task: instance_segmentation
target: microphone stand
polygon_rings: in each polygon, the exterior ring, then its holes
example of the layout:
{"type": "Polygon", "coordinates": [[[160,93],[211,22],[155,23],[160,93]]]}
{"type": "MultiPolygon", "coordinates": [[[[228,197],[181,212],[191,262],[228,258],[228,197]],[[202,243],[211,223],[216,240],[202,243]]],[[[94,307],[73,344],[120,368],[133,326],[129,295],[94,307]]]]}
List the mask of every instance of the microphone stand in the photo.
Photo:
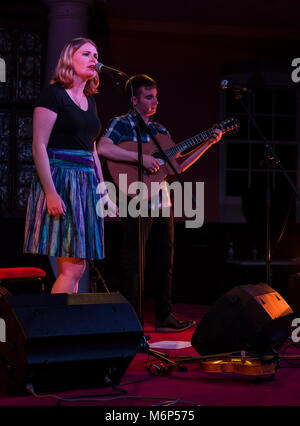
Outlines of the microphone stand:
{"type": "MultiPolygon", "coordinates": [[[[176,170],[160,146],[158,142],[136,109],[132,101],[132,107],[136,121],[135,129],[137,134],[138,150],[138,181],[142,183],[143,181],[143,164],[142,151],[141,126],[148,133],[154,142],[162,156],[166,163],[167,162],[179,181],[183,184],[183,182],[176,170]]],[[[138,227],[139,225],[139,268],[138,303],[138,307],[137,307],[139,319],[143,328],[143,311],[144,289],[144,239],[143,218],[140,212],[138,219],[139,219],[138,227]]],[[[131,99],[133,99],[134,94],[131,80],[127,74],[121,71],[105,65],[100,62],[96,64],[95,69],[99,74],[102,70],[111,72],[120,76],[125,77],[129,80],[131,95],[131,99]]],[[[192,194],[193,201],[197,204],[194,195],[192,194]]],[[[92,270],[94,270],[93,264],[92,266],[92,270]]]]}
{"type": "Polygon", "coordinates": [[[91,293],[95,293],[99,292],[98,289],[98,282],[101,281],[103,287],[109,295],[110,293],[110,292],[105,280],[103,276],[96,265],[94,260],[88,260],[88,261],[90,268],[90,289],[91,293]]]}
{"type": "MultiPolygon", "coordinates": [[[[141,127],[148,133],[160,152],[162,157],[169,166],[179,181],[183,184],[183,181],[172,164],[156,139],[136,109],[132,101],[132,106],[136,122],[135,129],[137,134],[138,150],[138,178],[139,182],[143,183],[143,163],[142,150],[141,127]]],[[[143,329],[143,313],[144,289],[144,239],[143,218],[141,212],[143,207],[141,206],[139,217],[139,264],[138,307],[138,316],[143,329]]],[[[147,339],[144,334],[138,348],[139,352],[147,353],[173,366],[177,365],[174,361],[170,360],[166,354],[151,350],[147,341],[147,339]]],[[[132,83],[128,75],[120,71],[110,67],[105,66],[99,62],[95,67],[98,72],[100,72],[101,68],[127,78],[129,81],[131,93],[131,99],[133,100],[134,95],[133,90],[132,83]]],[[[103,278],[97,269],[95,272],[95,265],[91,264],[93,277],[98,274],[98,278],[103,278]]],[[[197,203],[193,193],[192,195],[193,200],[197,203]]],[[[91,286],[95,291],[95,284],[91,286]]],[[[95,279],[93,279],[94,283],[95,279]]]]}
{"type": "MultiPolygon", "coordinates": [[[[179,175],[175,168],[161,147],[154,135],[149,128],[132,103],[133,112],[135,117],[136,121],[135,129],[137,134],[138,148],[138,181],[143,183],[143,163],[142,150],[141,129],[145,130],[150,136],[153,141],[161,154],[161,155],[164,160],[170,167],[179,181],[183,186],[183,181],[179,175]]],[[[143,219],[142,214],[139,214],[139,266],[138,311],[138,315],[143,327],[143,312],[144,290],[144,236],[143,219]]],[[[133,89],[130,81],[131,89],[131,94],[133,99],[133,89]]],[[[195,199],[192,193],[193,198],[195,202],[195,199]]]]}
{"type": "MultiPolygon", "coordinates": [[[[183,181],[170,161],[152,132],[150,130],[132,103],[132,108],[136,122],[135,129],[137,134],[138,148],[138,176],[139,182],[143,183],[143,165],[142,148],[141,129],[145,130],[150,136],[161,154],[162,158],[166,161],[182,185],[183,181]]],[[[143,329],[143,313],[144,291],[144,239],[143,218],[141,212],[138,217],[139,221],[139,275],[138,298],[138,315],[143,329]]],[[[176,362],[172,361],[167,354],[150,349],[146,336],[144,334],[139,346],[139,352],[146,353],[160,360],[165,362],[172,367],[176,366],[176,362]]],[[[133,100],[133,88],[130,80],[131,97],[133,100]]],[[[196,198],[192,195],[194,200],[196,198]]]]}
{"type": "MultiPolygon", "coordinates": [[[[143,182],[143,171],[142,148],[141,133],[141,129],[145,130],[150,136],[157,148],[161,155],[161,157],[170,167],[174,173],[180,183],[183,185],[183,181],[173,165],[161,147],[159,143],[145,122],[140,115],[133,106],[134,115],[136,119],[136,125],[135,127],[137,132],[138,146],[138,174],[139,182],[143,182]]],[[[143,223],[143,219],[141,213],[139,216],[139,300],[138,311],[141,319],[143,318],[142,313],[142,308],[144,297],[143,293],[144,291],[144,244],[143,223]]],[[[192,193],[192,199],[196,202],[194,195],[192,193]]]]}
{"type": "Polygon", "coordinates": [[[282,172],[285,177],[289,183],[291,187],[299,199],[300,194],[298,190],[282,165],[280,161],[274,152],[271,146],[261,130],[257,124],[255,119],[248,109],[243,101],[241,92],[246,90],[244,89],[236,89],[232,89],[234,94],[237,101],[239,101],[245,111],[249,116],[256,130],[264,142],[265,144],[265,162],[267,166],[266,175],[266,272],[266,283],[271,286],[271,277],[270,273],[271,259],[270,226],[270,215],[271,199],[270,180],[271,164],[279,165],[282,172]]]}
{"type": "MultiPolygon", "coordinates": [[[[144,285],[144,239],[143,218],[140,212],[139,217],[139,286],[138,309],[138,316],[143,329],[143,315],[144,285]]],[[[136,120],[136,125],[135,127],[137,135],[138,147],[138,176],[139,182],[143,182],[143,168],[142,145],[140,125],[147,130],[150,135],[165,159],[168,163],[178,178],[180,181],[180,179],[175,169],[166,156],[153,135],[152,134],[147,127],[145,122],[140,116],[132,102],[132,106],[136,120]]],[[[139,344],[138,351],[140,352],[147,353],[171,365],[177,365],[174,361],[170,360],[167,354],[156,351],[150,349],[146,336],[144,334],[139,344]]],[[[132,83],[128,75],[120,71],[110,67],[105,66],[99,62],[95,68],[99,73],[102,68],[126,78],[129,80],[132,101],[134,95],[133,90],[132,83]]],[[[99,271],[95,266],[93,261],[91,264],[93,278],[91,286],[92,291],[95,291],[97,283],[97,275],[101,279],[104,286],[108,292],[105,282],[99,271]]]]}
{"type": "MultiPolygon", "coordinates": [[[[140,206],[140,213],[138,217],[138,224],[139,246],[139,263],[138,261],[139,267],[138,276],[139,280],[138,293],[138,315],[143,328],[144,328],[143,310],[144,290],[144,262],[145,258],[144,249],[144,224],[143,217],[141,211],[142,206],[140,206]]],[[[136,123],[135,128],[137,134],[138,146],[138,182],[143,182],[143,167],[142,146],[141,131],[138,123],[136,123]]],[[[138,114],[136,110],[134,108],[135,114],[138,114]]]]}

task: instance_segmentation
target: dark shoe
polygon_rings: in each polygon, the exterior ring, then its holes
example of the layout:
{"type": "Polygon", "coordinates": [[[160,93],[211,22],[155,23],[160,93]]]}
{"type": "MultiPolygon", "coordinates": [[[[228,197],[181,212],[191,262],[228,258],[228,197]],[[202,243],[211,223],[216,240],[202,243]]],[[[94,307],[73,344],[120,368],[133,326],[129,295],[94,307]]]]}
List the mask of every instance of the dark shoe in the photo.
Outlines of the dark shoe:
{"type": "Polygon", "coordinates": [[[179,332],[183,331],[192,327],[196,324],[194,320],[184,321],[179,320],[172,314],[170,314],[167,318],[167,319],[161,321],[157,320],[156,323],[156,331],[159,332],[179,332]]]}

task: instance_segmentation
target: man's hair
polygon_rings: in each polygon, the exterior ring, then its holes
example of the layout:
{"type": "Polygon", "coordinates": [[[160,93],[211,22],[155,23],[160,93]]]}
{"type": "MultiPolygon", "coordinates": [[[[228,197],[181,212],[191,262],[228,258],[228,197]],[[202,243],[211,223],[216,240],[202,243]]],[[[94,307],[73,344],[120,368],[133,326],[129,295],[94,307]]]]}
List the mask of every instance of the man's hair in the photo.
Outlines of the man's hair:
{"type": "Polygon", "coordinates": [[[142,87],[149,88],[156,88],[157,84],[154,79],[144,74],[136,74],[128,79],[125,85],[125,91],[128,101],[132,101],[131,100],[132,95],[138,97],[140,93],[140,91],[142,87]],[[132,87],[132,93],[131,90],[131,85],[132,87]]]}
{"type": "MultiPolygon", "coordinates": [[[[87,38],[79,37],[81,38],[76,38],[67,43],[62,50],[52,79],[50,82],[51,84],[56,83],[61,84],[64,88],[69,89],[73,87],[74,83],[74,79],[73,56],[76,51],[82,46],[87,43],[92,44],[98,51],[96,44],[91,40],[87,38]]],[[[93,78],[87,81],[83,92],[87,95],[91,95],[97,93],[97,88],[99,85],[99,77],[97,73],[93,78]]]]}

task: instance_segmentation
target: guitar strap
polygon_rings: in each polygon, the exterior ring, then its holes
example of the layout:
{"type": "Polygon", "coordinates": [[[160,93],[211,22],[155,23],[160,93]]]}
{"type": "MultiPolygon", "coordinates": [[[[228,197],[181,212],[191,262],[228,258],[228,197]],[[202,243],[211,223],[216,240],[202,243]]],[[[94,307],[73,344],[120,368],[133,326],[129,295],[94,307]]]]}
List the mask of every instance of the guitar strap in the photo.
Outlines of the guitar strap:
{"type": "MultiPolygon", "coordinates": [[[[149,124],[150,124],[154,127],[158,134],[165,134],[161,131],[163,130],[159,128],[156,123],[150,120],[149,124]]],[[[135,129],[135,125],[134,123],[132,124],[131,122],[131,126],[130,128],[125,134],[125,136],[127,136],[135,129]]],[[[166,131],[168,134],[170,133],[166,130],[166,131]]]]}
{"type": "Polygon", "coordinates": [[[125,136],[127,136],[134,130],[135,126],[136,125],[132,125],[132,126],[125,134],[125,136]]]}
{"type": "MultiPolygon", "coordinates": [[[[159,128],[155,122],[151,122],[151,123],[153,126],[157,131],[157,133],[161,134],[165,134],[160,130],[163,130],[159,128]]],[[[170,138],[170,135],[167,129],[165,129],[167,133],[167,134],[170,138]]]]}

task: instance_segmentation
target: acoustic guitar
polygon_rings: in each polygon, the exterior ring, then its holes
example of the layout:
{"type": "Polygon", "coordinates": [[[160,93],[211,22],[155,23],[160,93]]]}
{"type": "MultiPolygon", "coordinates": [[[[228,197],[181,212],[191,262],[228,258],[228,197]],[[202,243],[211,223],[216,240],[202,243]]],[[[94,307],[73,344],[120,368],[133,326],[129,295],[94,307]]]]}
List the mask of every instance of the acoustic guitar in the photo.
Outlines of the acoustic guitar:
{"type": "MultiPolygon", "coordinates": [[[[153,174],[144,169],[143,176],[143,183],[147,188],[144,199],[148,197],[149,201],[158,192],[150,185],[154,182],[159,183],[174,175],[174,172],[168,163],[164,160],[164,155],[168,158],[171,164],[179,175],[182,171],[181,164],[190,153],[197,149],[207,141],[212,135],[215,128],[219,128],[225,133],[237,131],[239,127],[239,121],[235,118],[228,118],[215,126],[178,144],[174,143],[168,136],[161,134],[156,134],[155,137],[161,148],[164,153],[163,155],[152,140],[147,143],[142,143],[142,153],[151,155],[159,160],[160,164],[159,170],[153,174]]],[[[138,180],[138,168],[137,163],[123,162],[111,160],[107,160],[107,167],[112,179],[122,192],[130,197],[134,197],[138,192],[135,185],[138,180]],[[132,183],[134,185],[129,188],[132,183]]],[[[138,148],[137,142],[129,141],[123,141],[117,145],[125,150],[137,152],[138,148]]]]}

